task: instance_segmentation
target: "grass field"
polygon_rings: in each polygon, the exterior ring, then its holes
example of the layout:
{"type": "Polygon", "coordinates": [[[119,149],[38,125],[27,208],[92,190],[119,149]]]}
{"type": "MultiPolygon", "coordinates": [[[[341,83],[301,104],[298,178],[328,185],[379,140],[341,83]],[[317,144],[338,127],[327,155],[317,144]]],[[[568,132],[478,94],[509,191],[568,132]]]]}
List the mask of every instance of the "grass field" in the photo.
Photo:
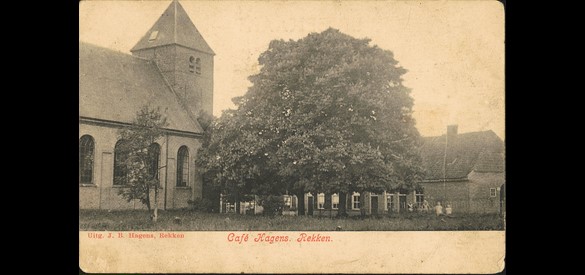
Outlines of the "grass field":
{"type": "Polygon", "coordinates": [[[438,230],[504,230],[503,219],[496,214],[458,214],[451,217],[437,217],[432,214],[412,213],[397,215],[385,215],[377,217],[367,217],[363,219],[359,217],[352,217],[341,219],[324,217],[298,216],[279,216],[273,217],[226,214],[203,213],[181,210],[175,210],[159,211],[159,219],[156,224],[150,221],[148,212],[136,210],[120,211],[88,210],[80,210],[79,223],[80,230],[113,231],[130,231],[134,230],[153,231],[334,231],[339,225],[343,231],[415,231],[438,230]],[[175,219],[180,218],[180,223],[175,219]]]}

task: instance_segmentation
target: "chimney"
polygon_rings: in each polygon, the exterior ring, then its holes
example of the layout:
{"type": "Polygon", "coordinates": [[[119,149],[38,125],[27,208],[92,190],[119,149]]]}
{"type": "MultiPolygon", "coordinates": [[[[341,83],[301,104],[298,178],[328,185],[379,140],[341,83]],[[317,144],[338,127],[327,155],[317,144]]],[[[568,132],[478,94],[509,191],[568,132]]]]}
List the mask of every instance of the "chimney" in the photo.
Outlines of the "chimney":
{"type": "Polygon", "coordinates": [[[448,125],[447,128],[447,142],[452,144],[456,141],[458,128],[458,125],[448,125]]]}

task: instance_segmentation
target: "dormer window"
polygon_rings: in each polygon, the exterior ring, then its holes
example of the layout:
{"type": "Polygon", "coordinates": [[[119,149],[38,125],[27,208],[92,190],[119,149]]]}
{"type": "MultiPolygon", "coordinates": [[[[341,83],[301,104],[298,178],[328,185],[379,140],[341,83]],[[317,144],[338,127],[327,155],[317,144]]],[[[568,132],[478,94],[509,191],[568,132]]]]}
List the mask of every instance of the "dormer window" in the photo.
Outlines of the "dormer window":
{"type": "Polygon", "coordinates": [[[152,32],[151,33],[149,38],[149,42],[156,40],[158,35],[158,31],[154,31],[152,32]]]}

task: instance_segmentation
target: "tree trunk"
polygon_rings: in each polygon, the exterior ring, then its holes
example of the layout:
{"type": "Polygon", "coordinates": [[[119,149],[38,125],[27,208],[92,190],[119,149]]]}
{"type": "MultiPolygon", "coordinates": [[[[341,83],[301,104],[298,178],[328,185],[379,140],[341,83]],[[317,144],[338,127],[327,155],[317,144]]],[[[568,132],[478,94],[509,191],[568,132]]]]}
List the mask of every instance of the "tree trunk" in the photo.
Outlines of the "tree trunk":
{"type": "Polygon", "coordinates": [[[239,192],[236,192],[235,197],[235,210],[237,214],[240,214],[240,210],[241,206],[240,203],[240,199],[239,192]]]}
{"type": "Polygon", "coordinates": [[[154,205],[153,222],[155,222],[156,224],[158,217],[158,202],[159,190],[158,186],[156,187],[155,188],[154,201],[154,205]]]}
{"type": "Polygon", "coordinates": [[[151,209],[150,198],[150,188],[147,187],[146,194],[146,204],[148,212],[150,213],[151,209]]]}
{"type": "Polygon", "coordinates": [[[304,192],[305,191],[301,190],[296,193],[296,194],[298,201],[297,209],[298,211],[298,215],[305,215],[305,199],[304,192]]]}
{"type": "Polygon", "coordinates": [[[348,216],[347,211],[347,194],[344,192],[339,192],[339,201],[338,212],[337,216],[340,217],[346,217],[348,216]]]}
{"type": "Polygon", "coordinates": [[[330,219],[332,215],[332,200],[331,193],[325,193],[324,200],[324,209],[328,212],[330,219]]]}

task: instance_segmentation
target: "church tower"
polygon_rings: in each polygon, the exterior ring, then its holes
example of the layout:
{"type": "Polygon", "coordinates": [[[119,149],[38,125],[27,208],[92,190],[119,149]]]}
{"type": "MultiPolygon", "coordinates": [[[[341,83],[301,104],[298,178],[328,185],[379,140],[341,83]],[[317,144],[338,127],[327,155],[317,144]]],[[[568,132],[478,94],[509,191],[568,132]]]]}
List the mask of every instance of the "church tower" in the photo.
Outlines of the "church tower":
{"type": "Polygon", "coordinates": [[[157,21],[135,46],[131,50],[133,55],[151,60],[155,62],[168,83],[184,102],[191,114],[196,115],[201,109],[213,115],[213,86],[214,52],[206,42],[188,16],[185,10],[177,0],[172,2],[157,21]]]}

